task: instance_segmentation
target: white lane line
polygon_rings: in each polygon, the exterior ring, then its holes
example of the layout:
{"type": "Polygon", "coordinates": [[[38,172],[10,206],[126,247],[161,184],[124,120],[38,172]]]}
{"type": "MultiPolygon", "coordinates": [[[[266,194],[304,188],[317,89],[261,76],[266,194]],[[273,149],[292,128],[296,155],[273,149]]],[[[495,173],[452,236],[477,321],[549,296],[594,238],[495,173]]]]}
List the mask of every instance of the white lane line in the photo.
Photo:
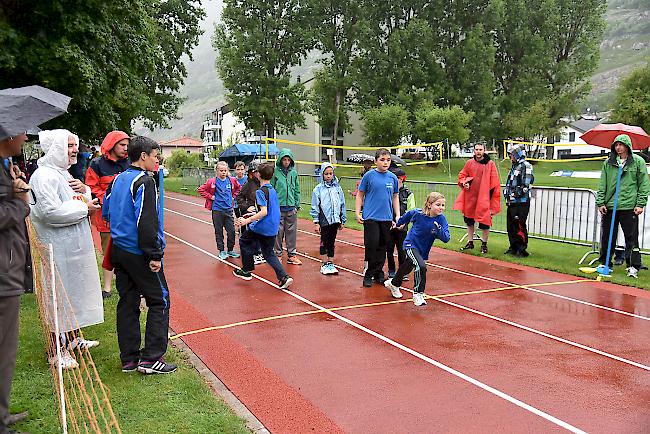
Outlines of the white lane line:
{"type": "MultiPolygon", "coordinates": [[[[637,362],[573,341],[538,330],[518,323],[483,312],[446,300],[441,299],[434,296],[427,296],[427,298],[433,299],[439,302],[494,320],[553,340],[596,354],[639,368],[650,371],[650,366],[637,362]]],[[[179,212],[166,209],[166,211],[212,226],[211,222],[206,221],[179,212]]],[[[299,255],[319,263],[321,260],[301,252],[297,252],[299,255]]],[[[359,276],[363,277],[362,273],[340,266],[340,269],[359,276]]],[[[409,288],[401,287],[406,291],[413,292],[409,288]]]]}
{"type": "MultiPolygon", "coordinates": [[[[546,420],[573,433],[587,434],[586,432],[570,424],[488,385],[477,380],[397,342],[345,317],[315,303],[289,290],[286,289],[282,291],[303,302],[317,309],[322,310],[327,314],[342,321],[351,326],[381,340],[386,343],[444,371],[480,388],[546,420]]],[[[219,260],[217,256],[166,231],[164,232],[167,236],[180,242],[214,259],[219,260]]],[[[278,285],[264,278],[253,273],[253,277],[277,289],[280,289],[278,285]]],[[[219,261],[237,269],[237,266],[225,261],[219,261]]]]}
{"type": "MultiPolygon", "coordinates": [[[[617,309],[566,296],[538,289],[529,286],[516,284],[504,281],[451,268],[440,265],[427,262],[427,265],[448,271],[480,279],[497,283],[501,285],[513,286],[517,286],[525,290],[541,294],[574,302],[592,307],[643,320],[650,321],[650,317],[640,315],[617,309]]],[[[193,202],[168,196],[164,196],[167,198],[203,208],[203,205],[193,202]]],[[[337,242],[363,249],[362,245],[343,240],[336,238],[337,242]]],[[[318,236],[318,235],[299,229],[299,232],[313,236],[318,236]]]]}

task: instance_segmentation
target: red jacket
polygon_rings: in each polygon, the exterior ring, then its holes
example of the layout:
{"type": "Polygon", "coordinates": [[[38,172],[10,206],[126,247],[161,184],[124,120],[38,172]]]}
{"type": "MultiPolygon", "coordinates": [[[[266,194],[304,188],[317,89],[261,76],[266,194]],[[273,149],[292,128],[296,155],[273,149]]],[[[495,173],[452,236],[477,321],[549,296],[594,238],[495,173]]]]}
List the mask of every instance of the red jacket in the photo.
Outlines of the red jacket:
{"type": "MultiPolygon", "coordinates": [[[[85,183],[91,190],[93,196],[98,198],[101,205],[103,205],[104,197],[109,186],[117,174],[121,173],[127,169],[129,165],[128,157],[121,160],[115,160],[111,157],[110,152],[118,141],[130,138],[127,134],[121,131],[111,131],[104,139],[101,145],[101,156],[94,159],[87,170],[85,179],[85,183]]],[[[94,224],[99,232],[110,232],[109,224],[102,217],[102,212],[96,212],[92,218],[94,224]]]]}
{"type": "Polygon", "coordinates": [[[453,205],[453,209],[461,211],[465,217],[471,218],[480,223],[490,226],[492,226],[492,216],[500,212],[500,182],[495,164],[486,153],[484,158],[480,163],[473,158],[467,162],[461,171],[458,176],[458,183],[461,188],[461,192],[453,205]],[[465,190],[462,185],[466,182],[470,182],[470,186],[469,190],[465,190]]]}
{"type": "MultiPolygon", "coordinates": [[[[197,188],[197,192],[206,199],[204,206],[206,209],[211,210],[212,208],[214,193],[215,195],[216,185],[215,187],[216,178],[210,178],[202,185],[197,188]]],[[[235,199],[241,188],[240,184],[237,181],[235,177],[229,176],[232,185],[232,189],[233,207],[235,206],[235,199]]]]}

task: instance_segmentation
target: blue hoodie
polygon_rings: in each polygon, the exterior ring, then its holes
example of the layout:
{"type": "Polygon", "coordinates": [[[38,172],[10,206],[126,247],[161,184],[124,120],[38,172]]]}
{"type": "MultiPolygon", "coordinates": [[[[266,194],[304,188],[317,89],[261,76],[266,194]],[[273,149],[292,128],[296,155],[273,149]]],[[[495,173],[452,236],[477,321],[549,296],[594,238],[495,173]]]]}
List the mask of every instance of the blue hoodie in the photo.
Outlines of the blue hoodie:
{"type": "Polygon", "coordinates": [[[324,171],[329,167],[333,168],[332,164],[328,162],[324,162],[321,166],[319,178],[320,182],[314,189],[312,193],[312,199],[310,215],[312,216],[314,223],[318,223],[322,226],[337,224],[346,224],[346,210],[345,197],[342,189],[339,184],[338,180],[335,175],[330,182],[326,183],[323,178],[324,171]]]}

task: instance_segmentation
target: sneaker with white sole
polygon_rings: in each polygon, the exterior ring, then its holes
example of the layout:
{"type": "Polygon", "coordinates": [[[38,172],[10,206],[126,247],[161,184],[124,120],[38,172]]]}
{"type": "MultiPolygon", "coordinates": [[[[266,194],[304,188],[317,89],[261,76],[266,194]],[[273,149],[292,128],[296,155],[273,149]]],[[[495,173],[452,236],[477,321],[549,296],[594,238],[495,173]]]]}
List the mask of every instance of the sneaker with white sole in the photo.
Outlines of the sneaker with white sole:
{"type": "Polygon", "coordinates": [[[629,277],[636,278],[638,278],[638,271],[635,267],[631,266],[626,269],[628,278],[629,277]]]}
{"type": "Polygon", "coordinates": [[[413,295],[413,303],[417,306],[422,306],[427,304],[426,299],[425,301],[424,293],[414,292],[413,295]]]}
{"type": "Polygon", "coordinates": [[[392,284],[392,279],[388,279],[384,281],[384,286],[388,289],[390,290],[392,296],[397,299],[401,299],[403,296],[399,288],[399,287],[396,286],[392,284]]]}
{"type": "Polygon", "coordinates": [[[68,346],[69,350],[73,350],[77,348],[81,350],[85,349],[89,349],[95,347],[99,345],[99,341],[91,340],[87,340],[80,337],[77,337],[68,344],[68,346]]]}
{"type": "Polygon", "coordinates": [[[227,260],[229,256],[227,252],[225,251],[220,251],[219,254],[219,259],[223,260],[227,260]]]}
{"type": "Polygon", "coordinates": [[[289,276],[287,275],[280,279],[278,284],[281,290],[282,289],[286,289],[293,283],[293,279],[289,276]]]}
{"type": "MultiPolygon", "coordinates": [[[[78,362],[74,358],[69,352],[68,350],[63,350],[61,353],[61,365],[62,369],[75,369],[79,367],[78,362]]],[[[49,363],[56,367],[58,362],[58,357],[55,355],[49,358],[49,363]]]]}
{"type": "Polygon", "coordinates": [[[167,374],[175,372],[177,370],[177,366],[173,364],[165,362],[164,358],[161,357],[160,359],[152,361],[140,361],[137,368],[138,372],[148,375],[155,374],[167,374]]]}
{"type": "Polygon", "coordinates": [[[251,272],[247,272],[241,269],[236,269],[233,271],[233,275],[244,280],[250,281],[251,279],[252,281],[252,274],[251,272]]]}
{"type": "Polygon", "coordinates": [[[229,251],[228,250],[227,255],[230,257],[235,258],[239,258],[240,256],[241,255],[233,250],[229,251]]]}
{"type": "Polygon", "coordinates": [[[266,262],[262,254],[258,254],[253,256],[254,262],[255,265],[259,265],[266,262]]]}
{"type": "Polygon", "coordinates": [[[329,265],[329,269],[330,273],[328,274],[338,274],[338,270],[332,262],[330,262],[329,265]]]}
{"type": "Polygon", "coordinates": [[[320,269],[321,274],[325,275],[329,274],[329,263],[325,262],[327,263],[323,263],[320,269]]]}

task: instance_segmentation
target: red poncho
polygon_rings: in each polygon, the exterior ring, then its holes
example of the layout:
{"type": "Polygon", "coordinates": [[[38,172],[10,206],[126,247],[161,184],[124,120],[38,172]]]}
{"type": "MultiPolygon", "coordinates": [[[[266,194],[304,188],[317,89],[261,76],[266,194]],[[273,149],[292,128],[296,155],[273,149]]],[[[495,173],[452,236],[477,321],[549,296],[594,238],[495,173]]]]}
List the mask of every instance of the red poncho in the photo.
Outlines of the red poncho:
{"type": "Polygon", "coordinates": [[[467,162],[458,175],[458,183],[461,188],[461,193],[453,204],[453,209],[461,211],[465,217],[471,218],[480,223],[490,226],[492,226],[492,216],[500,212],[500,183],[495,163],[491,159],[486,154],[480,163],[473,158],[467,162]],[[468,191],[463,188],[463,184],[469,180],[471,185],[468,191]]]}

